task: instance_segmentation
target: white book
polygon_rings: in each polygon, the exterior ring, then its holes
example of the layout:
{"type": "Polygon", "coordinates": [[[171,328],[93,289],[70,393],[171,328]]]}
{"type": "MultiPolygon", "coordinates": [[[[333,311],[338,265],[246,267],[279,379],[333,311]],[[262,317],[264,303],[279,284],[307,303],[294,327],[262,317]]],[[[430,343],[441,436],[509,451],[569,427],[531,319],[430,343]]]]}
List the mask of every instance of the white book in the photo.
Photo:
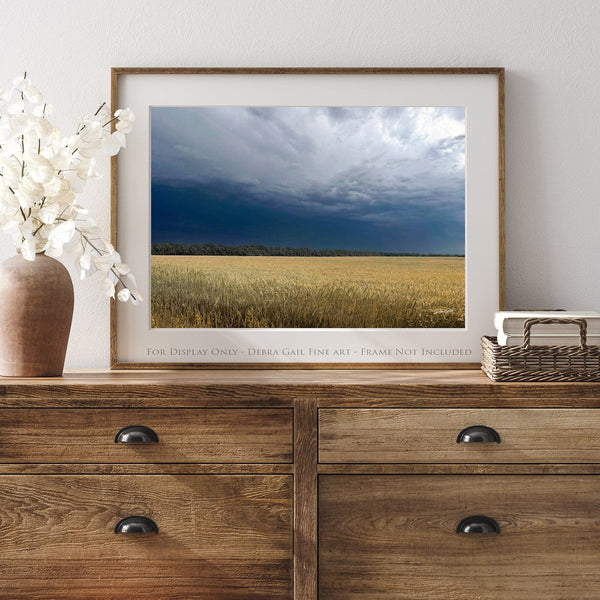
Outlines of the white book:
{"type": "MultiPolygon", "coordinates": [[[[530,343],[533,346],[558,345],[579,345],[580,338],[579,334],[574,335],[570,334],[563,335],[557,334],[545,334],[535,335],[531,334],[530,343]]],[[[523,344],[523,335],[516,335],[506,334],[498,331],[497,339],[499,346],[519,346],[523,344]]],[[[587,335],[586,344],[590,346],[600,346],[600,335],[587,335]]]]}
{"type": "MultiPolygon", "coordinates": [[[[498,331],[508,335],[517,334],[523,335],[523,325],[526,320],[534,318],[571,318],[584,319],[587,324],[587,329],[588,335],[600,334],[600,313],[593,311],[497,311],[494,317],[494,326],[498,331]]],[[[574,335],[579,333],[579,329],[577,325],[554,324],[540,324],[533,326],[532,333],[537,335],[544,334],[574,335]]]]}

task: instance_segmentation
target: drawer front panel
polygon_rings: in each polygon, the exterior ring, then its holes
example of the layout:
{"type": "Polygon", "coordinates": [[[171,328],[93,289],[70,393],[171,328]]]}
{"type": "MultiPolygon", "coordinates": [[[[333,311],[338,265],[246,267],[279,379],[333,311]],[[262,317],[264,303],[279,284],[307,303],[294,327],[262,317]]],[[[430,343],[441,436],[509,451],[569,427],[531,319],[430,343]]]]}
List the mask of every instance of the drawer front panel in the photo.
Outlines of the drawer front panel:
{"type": "Polygon", "coordinates": [[[319,414],[319,460],[323,463],[546,463],[600,463],[600,410],[590,409],[347,409],[320,409],[319,414]],[[459,433],[469,427],[482,425],[491,428],[500,436],[500,443],[456,443],[459,433]]]}
{"type": "Polygon", "coordinates": [[[547,600],[595,600],[600,588],[600,479],[594,476],[353,476],[324,475],[319,477],[319,600],[413,600],[418,597],[433,600],[531,600],[538,597],[547,600]],[[456,533],[461,519],[474,515],[491,517],[497,521],[501,533],[456,533]]]}
{"type": "Polygon", "coordinates": [[[290,409],[54,409],[0,409],[0,463],[28,462],[33,463],[288,463],[292,461],[293,415],[290,409]],[[136,425],[148,427],[158,435],[158,443],[115,443],[115,435],[123,428],[136,425]]]}
{"type": "Polygon", "coordinates": [[[116,600],[183,599],[222,600],[258,598],[291,599],[292,573],[292,477],[287,475],[243,475],[171,476],[0,476],[0,598],[44,600],[116,600]],[[123,517],[141,515],[152,519],[158,527],[158,533],[136,534],[113,533],[115,526],[123,517]]]}

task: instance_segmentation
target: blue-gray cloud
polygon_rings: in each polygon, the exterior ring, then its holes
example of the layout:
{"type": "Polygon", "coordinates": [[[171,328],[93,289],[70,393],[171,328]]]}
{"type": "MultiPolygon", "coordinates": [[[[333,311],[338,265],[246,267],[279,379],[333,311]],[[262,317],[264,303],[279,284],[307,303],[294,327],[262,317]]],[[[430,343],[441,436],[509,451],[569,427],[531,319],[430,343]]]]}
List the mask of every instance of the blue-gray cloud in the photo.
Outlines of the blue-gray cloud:
{"type": "MultiPolygon", "coordinates": [[[[384,227],[391,231],[403,232],[431,230],[432,237],[438,231],[442,240],[452,229],[454,240],[443,244],[453,252],[464,252],[465,164],[465,112],[463,107],[153,107],[152,112],[152,186],[178,182],[211,188],[211,201],[218,202],[214,189],[237,189],[246,199],[247,208],[261,213],[272,212],[316,220],[321,218],[332,223],[360,223],[362,228],[384,227]]],[[[196,195],[196,202],[208,202],[201,192],[196,195]]],[[[153,238],[165,235],[153,226],[153,238]]],[[[153,199],[153,225],[156,220],[153,199]]]]}

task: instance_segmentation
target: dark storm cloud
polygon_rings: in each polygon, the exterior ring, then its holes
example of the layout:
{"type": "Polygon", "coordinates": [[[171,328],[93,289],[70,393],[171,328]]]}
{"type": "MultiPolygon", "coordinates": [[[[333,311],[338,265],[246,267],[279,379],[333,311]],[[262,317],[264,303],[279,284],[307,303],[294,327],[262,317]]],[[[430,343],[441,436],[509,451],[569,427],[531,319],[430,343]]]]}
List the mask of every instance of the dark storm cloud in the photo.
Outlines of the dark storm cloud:
{"type": "MultiPolygon", "coordinates": [[[[453,227],[456,237],[451,244],[455,252],[464,251],[464,201],[465,121],[464,107],[160,107],[152,109],[152,184],[180,181],[209,186],[218,197],[217,188],[230,195],[235,188],[241,196],[235,219],[243,219],[248,211],[264,214],[290,215],[315,224],[321,219],[330,223],[329,229],[357,223],[369,238],[376,239],[375,229],[384,228],[390,244],[395,233],[410,237],[410,229],[440,231],[453,227]]],[[[198,192],[193,200],[189,196],[185,209],[189,211],[189,202],[209,202],[198,192]]]]}

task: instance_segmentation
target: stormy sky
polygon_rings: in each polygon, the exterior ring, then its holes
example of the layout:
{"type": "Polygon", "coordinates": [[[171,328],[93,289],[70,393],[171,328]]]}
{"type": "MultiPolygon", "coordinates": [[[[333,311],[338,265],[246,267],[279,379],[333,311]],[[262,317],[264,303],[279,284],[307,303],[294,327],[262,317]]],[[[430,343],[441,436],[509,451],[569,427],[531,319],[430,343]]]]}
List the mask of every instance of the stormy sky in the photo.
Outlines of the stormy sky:
{"type": "Polygon", "coordinates": [[[151,109],[152,242],[221,243],[228,245],[255,244],[302,247],[455,254],[464,254],[465,175],[465,110],[461,107],[155,107],[151,109]]]}

